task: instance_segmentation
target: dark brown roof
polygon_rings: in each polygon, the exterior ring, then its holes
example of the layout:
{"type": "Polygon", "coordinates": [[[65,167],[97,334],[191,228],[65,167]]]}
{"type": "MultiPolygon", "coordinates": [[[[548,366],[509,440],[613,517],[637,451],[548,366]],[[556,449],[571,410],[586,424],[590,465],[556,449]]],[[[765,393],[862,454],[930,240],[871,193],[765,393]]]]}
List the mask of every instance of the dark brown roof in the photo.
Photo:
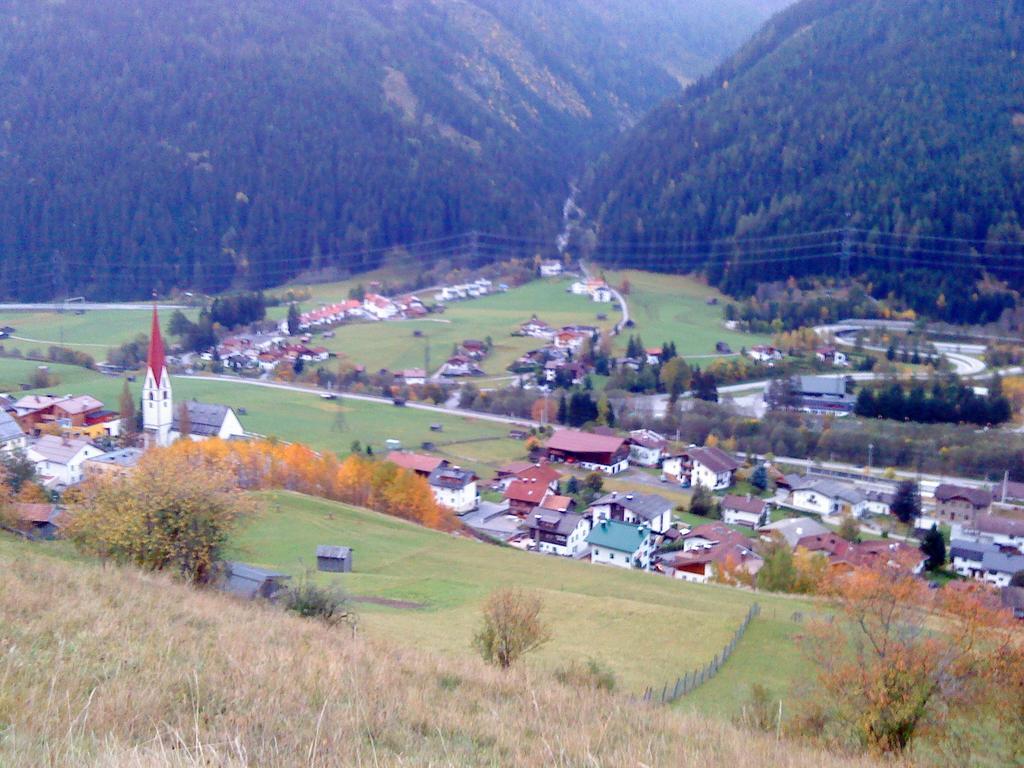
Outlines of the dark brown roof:
{"type": "Polygon", "coordinates": [[[54,505],[49,503],[34,503],[16,502],[13,506],[14,512],[18,519],[24,522],[41,524],[49,522],[54,513],[54,505]]]}
{"type": "Polygon", "coordinates": [[[566,512],[571,509],[575,502],[571,497],[559,495],[551,494],[544,499],[541,506],[546,509],[562,512],[566,512]]]}
{"type": "Polygon", "coordinates": [[[734,495],[730,494],[725,496],[722,503],[722,508],[759,515],[763,513],[766,507],[766,503],[763,499],[751,497],[734,495]]]}
{"type": "Polygon", "coordinates": [[[739,466],[738,462],[726,452],[716,447],[705,447],[692,449],[688,451],[691,460],[698,462],[705,466],[713,472],[718,473],[730,471],[735,471],[739,466]]]}
{"type": "Polygon", "coordinates": [[[942,502],[958,499],[964,499],[973,506],[979,508],[988,507],[992,501],[991,492],[985,489],[960,486],[946,483],[942,483],[936,487],[934,494],[936,500],[942,502]]]}
{"type": "Polygon", "coordinates": [[[989,514],[978,516],[974,526],[980,533],[999,534],[1010,536],[1020,536],[1024,537],[1024,520],[1020,520],[997,516],[997,515],[989,514]]]}
{"type": "Polygon", "coordinates": [[[400,467],[424,474],[429,474],[446,462],[442,458],[429,455],[398,451],[388,452],[387,461],[394,463],[400,467]]]}
{"type": "Polygon", "coordinates": [[[622,437],[601,435],[569,429],[563,429],[556,432],[549,440],[547,446],[550,449],[572,452],[591,453],[609,453],[613,454],[621,449],[625,441],[622,437]]]}

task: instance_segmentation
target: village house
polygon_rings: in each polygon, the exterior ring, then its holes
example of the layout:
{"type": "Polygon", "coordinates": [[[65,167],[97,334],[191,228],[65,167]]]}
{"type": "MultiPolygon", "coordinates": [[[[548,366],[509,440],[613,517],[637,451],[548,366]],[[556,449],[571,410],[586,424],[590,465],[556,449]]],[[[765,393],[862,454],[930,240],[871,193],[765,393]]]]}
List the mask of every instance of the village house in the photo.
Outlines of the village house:
{"type": "Polygon", "coordinates": [[[790,490],[787,505],[800,511],[813,513],[824,517],[850,515],[863,518],[867,511],[867,499],[864,493],[854,486],[831,479],[811,476],[791,476],[786,478],[790,490]]]}
{"type": "Polygon", "coordinates": [[[549,493],[542,502],[539,508],[543,510],[563,513],[574,512],[576,507],[576,500],[569,496],[560,495],[556,493],[549,493]]]}
{"type": "Polygon", "coordinates": [[[1001,503],[1008,503],[1015,502],[1020,503],[1024,502],[1024,483],[1003,479],[995,488],[993,493],[995,500],[1001,503]]]}
{"type": "Polygon", "coordinates": [[[769,505],[765,500],[748,495],[740,496],[730,494],[725,496],[721,504],[723,522],[729,525],[742,525],[752,528],[756,528],[768,521],[769,505]]]}
{"type": "Polygon", "coordinates": [[[941,483],[934,490],[934,518],[940,522],[949,524],[958,523],[972,525],[978,516],[989,513],[992,502],[992,493],[986,489],[966,487],[948,483],[941,483]]]}
{"type": "Polygon", "coordinates": [[[540,277],[557,277],[561,275],[563,271],[563,266],[561,262],[556,260],[547,260],[540,263],[539,271],[540,277]]]}
{"type": "Polygon", "coordinates": [[[695,528],[682,536],[683,549],[663,555],[659,563],[660,570],[676,578],[697,583],[706,583],[721,574],[723,570],[742,571],[754,577],[763,564],[763,559],[751,549],[749,538],[721,523],[709,523],[695,528]]]}
{"type": "Polygon", "coordinates": [[[896,497],[894,492],[870,489],[864,492],[865,498],[865,512],[871,515],[887,515],[891,514],[891,506],[896,497]]]}
{"type": "Polygon", "coordinates": [[[629,436],[630,462],[637,465],[647,467],[659,467],[662,457],[668,446],[667,438],[652,430],[644,429],[630,431],[629,436]]]}
{"type": "Polygon", "coordinates": [[[590,522],[584,517],[577,514],[549,510],[543,507],[525,518],[523,526],[537,551],[568,557],[576,557],[584,553],[587,547],[587,538],[590,531],[590,522]]]}
{"type": "Polygon", "coordinates": [[[552,494],[550,487],[545,483],[534,478],[528,479],[515,479],[509,484],[504,493],[504,497],[508,504],[509,513],[523,518],[534,513],[535,509],[543,503],[546,497],[552,494]]]}
{"type": "Polygon", "coordinates": [[[440,504],[452,510],[458,514],[463,514],[477,508],[479,504],[479,496],[477,488],[477,476],[471,471],[463,469],[457,466],[437,466],[427,478],[436,501],[440,504]]]}
{"type": "Polygon", "coordinates": [[[362,308],[367,317],[382,321],[391,319],[399,315],[399,309],[392,300],[378,294],[369,293],[364,296],[362,308]]]}
{"type": "Polygon", "coordinates": [[[572,464],[586,470],[595,471],[611,475],[616,474],[627,469],[629,452],[625,439],[612,435],[601,435],[570,429],[563,429],[555,432],[549,440],[545,448],[548,461],[572,464]]]}
{"type": "Polygon", "coordinates": [[[411,471],[420,476],[427,478],[438,468],[442,466],[447,466],[448,462],[444,459],[439,457],[405,451],[391,451],[386,455],[386,460],[400,467],[411,471]]]}
{"type": "Polygon", "coordinates": [[[128,474],[134,470],[144,453],[140,448],[129,447],[116,450],[85,460],[82,466],[84,478],[89,478],[108,475],[121,476],[128,474]]]}
{"type": "Polygon", "coordinates": [[[849,362],[846,354],[842,351],[833,346],[826,346],[816,350],[815,354],[817,359],[821,362],[837,367],[849,367],[849,362]]]}
{"type": "Polygon", "coordinates": [[[549,340],[553,339],[555,335],[555,329],[534,315],[531,319],[521,324],[519,328],[519,335],[527,336],[549,340]]]}
{"type": "Polygon", "coordinates": [[[691,468],[690,477],[690,485],[695,488],[702,487],[709,490],[723,490],[728,488],[732,485],[735,471],[739,468],[739,464],[734,458],[724,451],[716,447],[706,447],[702,448],[692,448],[687,451],[691,468]]]}
{"type": "Polygon", "coordinates": [[[801,549],[824,556],[831,568],[845,571],[860,567],[877,568],[884,567],[899,570],[906,570],[919,575],[922,571],[926,560],[918,548],[898,541],[876,540],[852,543],[840,537],[832,531],[804,536],[797,543],[796,549],[801,549]]]}
{"type": "Polygon", "coordinates": [[[614,295],[611,289],[606,285],[601,285],[594,288],[591,292],[591,297],[594,302],[601,303],[608,303],[612,302],[614,295]]]}
{"type": "Polygon", "coordinates": [[[645,570],[649,569],[654,545],[650,527],[646,524],[633,524],[612,520],[603,520],[593,525],[587,539],[591,552],[591,563],[610,565],[627,569],[637,568],[645,570]]]}
{"type": "MultiPolygon", "coordinates": [[[[245,431],[233,409],[226,405],[203,403],[195,401],[184,401],[183,405],[188,415],[188,437],[195,442],[213,438],[228,440],[245,436],[245,431]]],[[[172,422],[171,435],[172,442],[183,437],[180,411],[176,409],[172,422]]]]}
{"type": "Polygon", "coordinates": [[[55,428],[68,436],[94,439],[105,436],[116,437],[120,434],[120,417],[118,413],[107,410],[102,402],[89,395],[72,396],[30,395],[18,399],[13,405],[16,419],[24,432],[35,435],[48,428],[55,428]]]}
{"type": "Polygon", "coordinates": [[[553,344],[558,349],[568,350],[573,353],[577,353],[589,337],[589,335],[578,331],[566,330],[561,330],[554,335],[553,344]]]}
{"type": "Polygon", "coordinates": [[[21,450],[25,448],[27,444],[27,436],[15,418],[5,410],[0,410],[0,453],[8,453],[12,451],[21,450]]]}
{"type": "Polygon", "coordinates": [[[1002,588],[1008,586],[1014,574],[1024,570],[1024,554],[1015,548],[1003,547],[988,541],[969,541],[953,539],[950,546],[950,557],[953,569],[958,575],[987,583],[1002,588]]]}
{"type": "Polygon", "coordinates": [[[659,495],[653,494],[621,493],[614,491],[594,501],[586,511],[595,525],[600,521],[608,519],[635,524],[647,524],[654,533],[661,534],[669,530],[672,524],[672,503],[659,495]]]}
{"type": "Polygon", "coordinates": [[[1015,549],[1024,553],[1024,520],[1003,517],[992,514],[979,514],[972,523],[954,523],[951,527],[952,531],[951,536],[956,539],[986,541],[993,543],[1003,548],[1015,549]]]}
{"type": "Polygon", "coordinates": [[[43,485],[48,488],[66,488],[81,482],[83,478],[82,464],[87,460],[102,455],[103,451],[84,438],[72,438],[45,434],[40,437],[28,448],[26,456],[35,465],[36,473],[43,485]]]}
{"type": "Polygon", "coordinates": [[[760,526],[757,530],[762,534],[762,538],[774,536],[780,536],[784,539],[791,549],[795,549],[801,538],[828,533],[829,529],[817,520],[806,517],[797,518],[787,518],[760,526]]]}
{"type": "Polygon", "coordinates": [[[461,354],[457,354],[447,359],[440,371],[441,375],[451,377],[478,376],[485,373],[471,358],[461,354]]]}
{"type": "Polygon", "coordinates": [[[494,480],[491,484],[492,490],[505,490],[521,471],[532,468],[536,464],[527,460],[516,460],[500,466],[496,471],[494,480]]]}
{"type": "Polygon", "coordinates": [[[578,384],[584,380],[589,372],[588,366],[578,361],[556,360],[549,360],[544,365],[544,377],[546,382],[551,383],[557,382],[560,378],[572,385],[578,384]]]}
{"type": "Polygon", "coordinates": [[[414,368],[412,369],[406,369],[399,371],[394,375],[396,379],[409,386],[425,384],[427,372],[424,369],[414,368]]]}
{"type": "Polygon", "coordinates": [[[781,350],[769,345],[756,345],[749,349],[747,354],[753,360],[771,365],[783,358],[783,354],[781,350]]]}

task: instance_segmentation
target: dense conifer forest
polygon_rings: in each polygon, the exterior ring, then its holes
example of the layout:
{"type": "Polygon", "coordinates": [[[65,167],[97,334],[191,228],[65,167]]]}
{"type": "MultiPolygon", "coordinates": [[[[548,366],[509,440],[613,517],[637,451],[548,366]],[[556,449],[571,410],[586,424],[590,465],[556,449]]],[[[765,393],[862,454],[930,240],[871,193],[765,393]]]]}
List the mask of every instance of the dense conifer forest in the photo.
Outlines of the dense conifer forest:
{"type": "Polygon", "coordinates": [[[511,3],[500,0],[315,0],[299,3],[211,0],[125,0],[118,2],[11,0],[0,12],[0,292],[5,298],[36,299],[83,293],[92,298],[141,297],[176,286],[209,291],[270,286],[307,269],[373,267],[389,245],[472,231],[553,237],[570,181],[595,148],[734,49],[781,0],[640,0],[527,0],[511,3]]]}
{"type": "Polygon", "coordinates": [[[760,281],[806,275],[865,274],[879,296],[895,291],[919,309],[952,320],[988,319],[1006,303],[1005,295],[979,298],[977,281],[991,272],[1019,287],[1024,281],[1024,106],[1024,1],[983,2],[950,0],[804,0],[774,18],[731,59],[646,118],[598,164],[583,202],[596,223],[604,261],[670,271],[704,269],[712,282],[735,294],[749,294],[760,281]]]}

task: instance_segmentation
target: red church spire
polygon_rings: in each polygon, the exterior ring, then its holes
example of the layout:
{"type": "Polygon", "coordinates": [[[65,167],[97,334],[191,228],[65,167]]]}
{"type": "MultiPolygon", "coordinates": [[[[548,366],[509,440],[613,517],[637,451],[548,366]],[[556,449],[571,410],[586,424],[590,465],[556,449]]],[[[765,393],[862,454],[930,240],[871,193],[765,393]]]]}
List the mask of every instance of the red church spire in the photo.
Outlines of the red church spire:
{"type": "Polygon", "coordinates": [[[156,304],[154,303],[148,354],[148,365],[153,374],[155,385],[160,386],[161,382],[162,372],[165,366],[165,353],[156,304]]]}

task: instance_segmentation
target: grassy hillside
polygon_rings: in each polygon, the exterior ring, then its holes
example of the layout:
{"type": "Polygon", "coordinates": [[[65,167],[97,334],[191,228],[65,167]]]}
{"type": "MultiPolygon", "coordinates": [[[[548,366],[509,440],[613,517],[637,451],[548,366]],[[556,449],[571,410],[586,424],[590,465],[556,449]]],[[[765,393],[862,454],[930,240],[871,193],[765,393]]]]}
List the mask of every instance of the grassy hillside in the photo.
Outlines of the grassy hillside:
{"type": "Polygon", "coordinates": [[[244,766],[466,765],[495,766],[662,765],[746,768],[774,765],[792,768],[832,768],[865,765],[735,730],[723,723],[667,711],[653,711],[623,696],[570,689],[527,667],[505,675],[470,658],[455,661],[388,640],[384,641],[284,615],[274,609],[192,590],[159,577],[42,557],[35,548],[0,538],[0,722],[0,763],[10,768],[49,765],[122,767],[244,766]]]}
{"type": "Polygon", "coordinates": [[[788,694],[789,677],[800,658],[791,635],[799,628],[790,618],[794,611],[807,610],[807,602],[714,586],[691,585],[648,574],[593,566],[452,537],[374,513],[303,496],[277,492],[266,496],[265,510],[248,523],[236,540],[234,557],[298,575],[315,568],[315,547],[319,544],[336,544],[355,547],[355,572],[342,575],[316,573],[316,580],[340,583],[350,594],[420,604],[418,609],[365,605],[361,621],[368,635],[381,638],[402,638],[402,642],[460,659],[472,657],[470,643],[483,598],[494,588],[512,584],[542,592],[554,639],[527,662],[532,668],[551,671],[573,655],[594,658],[614,671],[625,688],[636,692],[709,661],[726,643],[755,599],[765,608],[751,654],[727,666],[733,684],[708,697],[708,703],[730,711],[755,681],[766,683],[780,697],[788,694]]]}

